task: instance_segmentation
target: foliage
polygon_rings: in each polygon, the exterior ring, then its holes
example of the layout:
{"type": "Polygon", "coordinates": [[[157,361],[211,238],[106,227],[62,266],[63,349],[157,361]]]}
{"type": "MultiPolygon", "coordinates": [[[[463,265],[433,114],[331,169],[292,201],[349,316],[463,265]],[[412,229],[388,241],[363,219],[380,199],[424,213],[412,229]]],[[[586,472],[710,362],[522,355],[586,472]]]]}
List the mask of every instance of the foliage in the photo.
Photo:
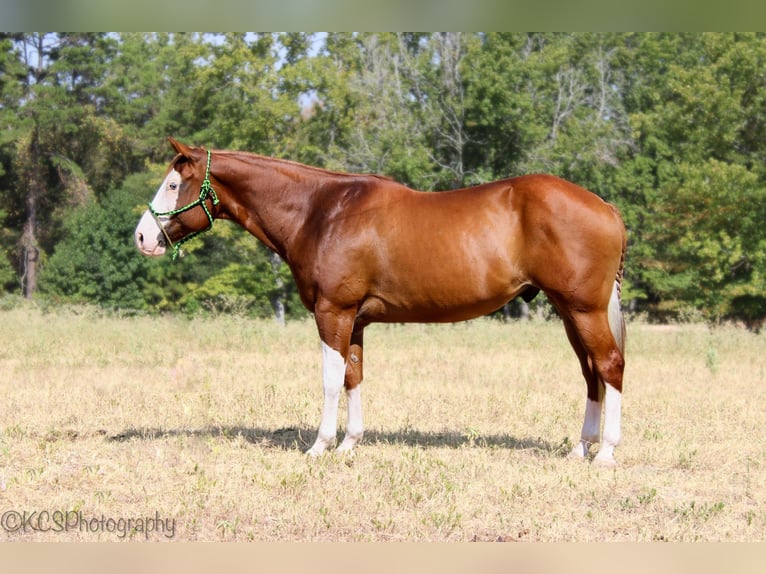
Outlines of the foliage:
{"type": "Polygon", "coordinates": [[[146,174],[129,177],[124,186],[106,195],[102,202],[92,200],[80,208],[70,213],[64,222],[65,238],[59,242],[42,271],[40,287],[42,293],[76,303],[93,302],[112,308],[122,307],[142,310],[147,307],[146,297],[137,278],[148,275],[151,262],[138,257],[131,237],[137,215],[135,198],[132,194],[133,182],[147,183],[146,174]]]}
{"type": "Polygon", "coordinates": [[[712,321],[735,318],[757,327],[766,317],[766,241],[760,227],[766,216],[766,74],[766,36],[753,33],[661,34],[639,33],[404,33],[254,34],[24,33],[0,35],[0,290],[63,300],[94,302],[107,307],[150,311],[225,312],[265,315],[285,306],[290,317],[304,313],[285,266],[241,230],[225,224],[188,245],[186,257],[176,264],[139,258],[132,246],[132,231],[142,204],[152,193],[171,154],[165,140],[170,135],[199,145],[248,150],[334,169],[381,173],[420,189],[447,189],[528,172],[547,171],[572,180],[620,206],[630,232],[630,244],[623,295],[628,306],[658,319],[700,316],[712,321]]]}

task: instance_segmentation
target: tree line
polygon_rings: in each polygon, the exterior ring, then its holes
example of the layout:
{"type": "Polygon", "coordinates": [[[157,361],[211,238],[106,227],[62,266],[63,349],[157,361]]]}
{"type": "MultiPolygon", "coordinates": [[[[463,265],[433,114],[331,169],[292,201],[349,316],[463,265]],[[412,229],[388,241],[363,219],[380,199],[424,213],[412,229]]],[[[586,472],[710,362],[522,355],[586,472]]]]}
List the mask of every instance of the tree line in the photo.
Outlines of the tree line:
{"type": "Polygon", "coordinates": [[[0,291],[53,302],[84,302],[127,311],[231,311],[259,315],[303,313],[286,266],[241,229],[225,224],[186,245],[186,256],[177,263],[140,257],[132,244],[132,231],[171,157],[167,135],[195,145],[251,151],[336,170],[380,173],[423,191],[451,189],[525,173],[550,172],[586,187],[620,208],[630,234],[623,296],[625,305],[656,320],[677,319],[736,320],[758,326],[766,314],[766,36],[755,33],[508,33],[222,33],[25,33],[0,35],[0,291]]]}

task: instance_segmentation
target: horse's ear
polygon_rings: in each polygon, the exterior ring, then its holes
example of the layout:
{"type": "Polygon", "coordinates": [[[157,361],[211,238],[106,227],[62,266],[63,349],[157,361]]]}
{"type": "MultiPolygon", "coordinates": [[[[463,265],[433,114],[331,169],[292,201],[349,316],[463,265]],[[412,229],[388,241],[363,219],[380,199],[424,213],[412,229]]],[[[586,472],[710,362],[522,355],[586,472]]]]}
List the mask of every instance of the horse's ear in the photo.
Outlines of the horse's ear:
{"type": "Polygon", "coordinates": [[[197,148],[193,148],[186,145],[178,141],[171,137],[168,137],[168,141],[178,154],[192,161],[195,158],[196,154],[194,153],[197,148]]]}

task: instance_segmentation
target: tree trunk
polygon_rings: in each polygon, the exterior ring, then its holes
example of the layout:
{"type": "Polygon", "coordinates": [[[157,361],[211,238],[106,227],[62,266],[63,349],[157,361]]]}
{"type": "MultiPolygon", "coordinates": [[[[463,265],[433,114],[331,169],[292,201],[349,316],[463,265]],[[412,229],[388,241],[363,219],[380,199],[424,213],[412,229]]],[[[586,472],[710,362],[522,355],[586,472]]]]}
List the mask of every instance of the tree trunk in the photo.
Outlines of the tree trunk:
{"type": "Polygon", "coordinates": [[[530,321],[530,315],[529,304],[521,298],[519,307],[520,311],[520,319],[524,321],[530,321]]]}
{"type": "Polygon", "coordinates": [[[35,128],[30,145],[30,153],[32,165],[30,180],[28,184],[26,203],[27,211],[27,218],[21,240],[23,272],[21,280],[22,293],[25,298],[32,299],[37,289],[37,280],[39,256],[39,251],[37,235],[38,231],[37,211],[41,192],[41,182],[39,162],[39,152],[37,128],[35,128]]]}
{"type": "MultiPolygon", "coordinates": [[[[32,106],[33,128],[29,145],[29,160],[26,185],[26,218],[21,238],[22,264],[21,290],[25,298],[32,299],[37,290],[37,283],[40,251],[38,242],[39,226],[38,220],[40,203],[45,194],[44,184],[41,167],[40,130],[38,114],[32,106]]],[[[45,59],[50,54],[46,46],[46,33],[34,33],[24,37],[25,62],[32,76],[27,78],[26,97],[31,100],[35,99],[33,88],[41,84],[45,73],[45,59]],[[27,52],[27,41],[31,51],[27,52]]]]}
{"type": "Polygon", "coordinates": [[[286,295],[284,282],[279,272],[279,268],[282,262],[281,258],[275,253],[270,253],[270,261],[274,276],[276,289],[271,301],[277,323],[283,327],[285,324],[285,301],[286,295]]]}

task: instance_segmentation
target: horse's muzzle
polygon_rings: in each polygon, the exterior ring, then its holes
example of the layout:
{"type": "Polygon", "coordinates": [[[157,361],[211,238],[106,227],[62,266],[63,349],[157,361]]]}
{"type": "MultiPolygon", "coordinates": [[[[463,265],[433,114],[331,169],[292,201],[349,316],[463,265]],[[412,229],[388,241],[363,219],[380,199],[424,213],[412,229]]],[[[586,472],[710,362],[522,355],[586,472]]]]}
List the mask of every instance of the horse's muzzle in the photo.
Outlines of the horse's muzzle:
{"type": "Polygon", "coordinates": [[[134,238],[136,247],[143,255],[150,256],[162,256],[166,251],[166,242],[159,226],[151,215],[147,217],[145,213],[135,231],[134,238]]]}

